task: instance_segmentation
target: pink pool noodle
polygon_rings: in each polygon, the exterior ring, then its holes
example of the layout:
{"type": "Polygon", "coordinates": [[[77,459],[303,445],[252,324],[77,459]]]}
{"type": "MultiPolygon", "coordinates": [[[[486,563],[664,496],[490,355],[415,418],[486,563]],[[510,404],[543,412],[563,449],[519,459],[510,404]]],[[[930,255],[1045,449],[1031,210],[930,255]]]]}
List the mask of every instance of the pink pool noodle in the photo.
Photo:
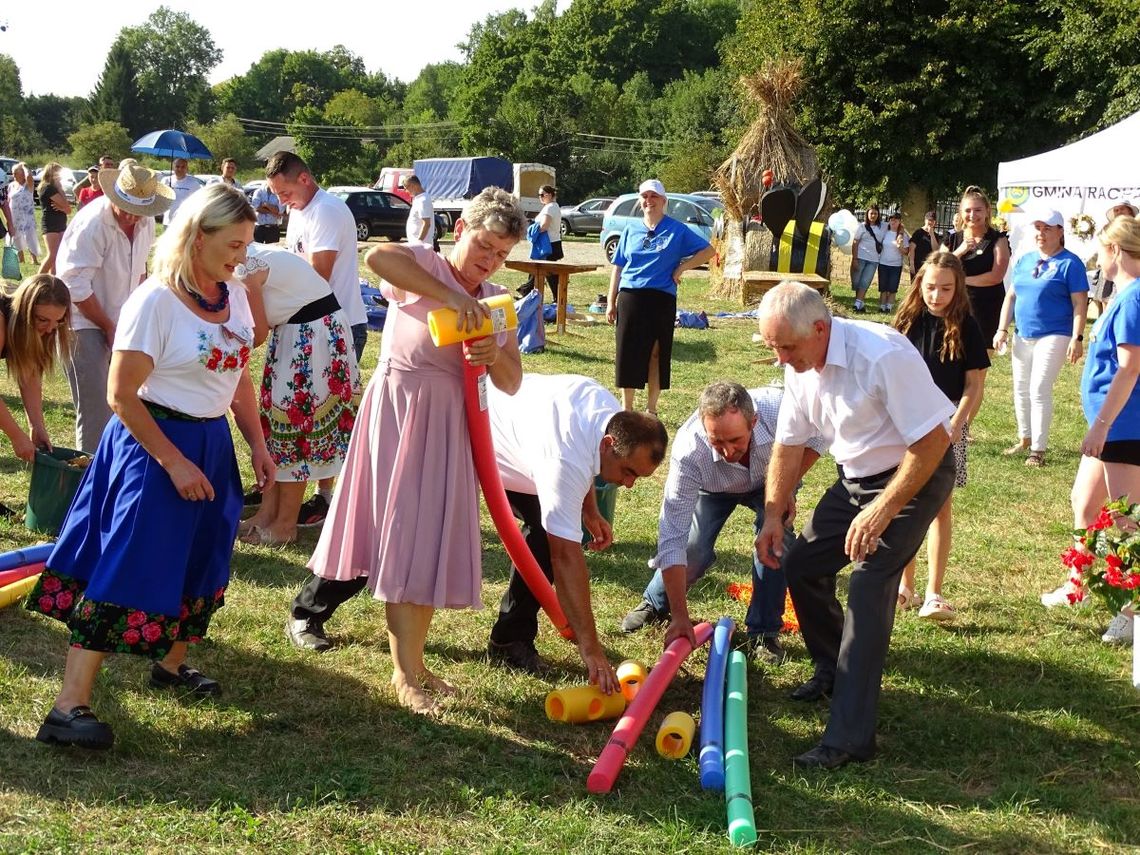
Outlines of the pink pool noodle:
{"type": "MultiPolygon", "coordinates": [[[[629,753],[635,744],[650,716],[682,664],[693,649],[686,638],[678,638],[669,645],[651,671],[635,697],[619,720],[609,741],[601,753],[587,780],[587,789],[593,793],[608,793],[612,788],[629,753]]],[[[698,647],[706,643],[713,634],[712,624],[705,622],[693,627],[698,647]]]]}
{"type": "Polygon", "coordinates": [[[534,558],[516,522],[510,507],[496,462],[485,393],[486,371],[484,366],[473,366],[464,361],[464,393],[469,432],[474,463],[488,509],[509,556],[525,582],[562,637],[574,641],[574,633],[566,618],[551,584],[534,558]]]}

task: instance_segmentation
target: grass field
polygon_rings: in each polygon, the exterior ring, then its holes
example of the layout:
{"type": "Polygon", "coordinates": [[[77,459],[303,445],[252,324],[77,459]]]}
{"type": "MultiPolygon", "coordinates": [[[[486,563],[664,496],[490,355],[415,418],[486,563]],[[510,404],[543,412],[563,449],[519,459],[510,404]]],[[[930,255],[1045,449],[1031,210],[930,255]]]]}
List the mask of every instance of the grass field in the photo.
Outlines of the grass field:
{"type": "MultiPolygon", "coordinates": [[[[698,709],[706,653],[697,653],[667,693],[610,796],[587,795],[585,779],[611,727],[554,725],[542,713],[547,690],[583,680],[575,650],[544,626],[538,648],[557,667],[552,683],[488,667],[482,655],[509,568],[496,534],[484,518],[484,610],[438,613],[428,644],[429,664],[461,690],[436,720],[399,709],[388,684],[391,668],[381,607],[363,596],[345,605],[328,628],[339,645],[323,657],[296,651],[282,629],[316,535],[282,550],[237,546],[227,603],[191,661],[226,685],[219,701],[199,703],[148,689],[145,662],[127,656],[110,659],[97,684],[94,706],[117,730],[115,750],[99,755],[52,750],[32,739],[61,681],[66,636],[63,626],[13,607],[0,612],[0,851],[379,852],[728,852],[723,797],[699,789],[695,752],[679,763],[660,759],[650,740],[665,711],[698,709]]],[[[1014,438],[1009,359],[997,358],[975,430],[969,486],[956,494],[956,532],[945,594],[961,611],[956,625],[941,628],[900,613],[884,679],[877,759],[832,773],[797,774],[790,759],[817,742],[827,706],[796,704],[786,694],[811,672],[800,638],[786,639],[793,659],[781,668],[749,670],[751,776],[762,850],[777,852],[1096,852],[1128,850],[1140,841],[1140,698],[1129,683],[1130,651],[1099,643],[1108,615],[1101,607],[1045,612],[1036,596],[1062,579],[1058,555],[1067,544],[1069,488],[1084,427],[1078,404],[1079,367],[1062,371],[1048,465],[1035,471],[998,453],[1014,438]]],[[[616,627],[647,581],[665,469],[619,497],[613,549],[590,559],[595,610],[604,643],[615,662],[627,656],[656,660],[661,630],[626,638],[616,627]]],[[[660,408],[671,433],[691,411],[705,382],[725,376],[756,386],[779,378],[766,353],[752,342],[753,321],[716,319],[711,331],[678,330],[671,389],[660,408]]],[[[690,595],[694,615],[743,619],[743,606],[726,596],[726,584],[748,579],[751,522],[742,511],[730,521],[718,545],[721,559],[690,595]]],[[[523,358],[527,371],[583,373],[612,384],[612,328],[574,325],[566,337],[549,336],[546,354],[523,358]]],[[[46,391],[49,425],[58,444],[73,444],[71,405],[65,381],[56,377],[46,391]]],[[[0,453],[0,502],[23,504],[30,475],[4,444],[0,453]]],[[[704,300],[705,278],[697,273],[683,281],[681,308],[740,309],[704,300]]],[[[827,458],[810,473],[799,505],[804,515],[835,472],[827,458]]],[[[575,277],[570,301],[582,307],[606,286],[602,275],[575,277]]],[[[34,535],[0,521],[0,551],[32,543],[34,535]]],[[[378,336],[372,335],[363,367],[369,376],[378,356],[378,336]]],[[[0,389],[9,408],[20,408],[14,384],[4,379],[0,389]]],[[[513,288],[523,277],[505,272],[495,279],[513,288]]]]}

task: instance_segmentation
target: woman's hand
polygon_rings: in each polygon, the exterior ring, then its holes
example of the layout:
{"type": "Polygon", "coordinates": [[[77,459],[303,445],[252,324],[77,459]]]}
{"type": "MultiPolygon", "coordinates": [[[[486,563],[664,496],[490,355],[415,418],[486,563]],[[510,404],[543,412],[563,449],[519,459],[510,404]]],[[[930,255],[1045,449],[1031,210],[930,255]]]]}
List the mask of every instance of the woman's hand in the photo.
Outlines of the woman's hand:
{"type": "Polygon", "coordinates": [[[476,366],[485,366],[489,367],[497,362],[500,350],[495,336],[485,336],[464,342],[464,354],[469,365],[476,366]]]}
{"type": "Polygon", "coordinates": [[[1008,339],[1008,331],[999,329],[995,334],[992,343],[994,350],[1000,351],[1007,341],[1008,339]]]}
{"type": "Polygon", "coordinates": [[[215,495],[213,487],[199,468],[182,455],[179,459],[170,464],[167,468],[167,473],[180,497],[189,501],[213,500],[215,495]]]}
{"type": "Polygon", "coordinates": [[[617,311],[615,301],[611,301],[607,304],[607,308],[605,316],[608,323],[612,325],[616,323],[617,311]]]}
{"type": "Polygon", "coordinates": [[[43,449],[50,452],[53,448],[52,442],[44,425],[37,425],[33,427],[31,435],[31,441],[36,448],[43,449]]]}
{"type": "Polygon", "coordinates": [[[461,331],[474,331],[482,327],[483,323],[490,318],[490,314],[484,305],[477,300],[465,294],[449,289],[448,299],[446,305],[457,312],[456,330],[461,331]]]}
{"type": "Polygon", "coordinates": [[[251,448],[251,461],[256,483],[258,490],[264,493],[275,482],[276,472],[276,467],[263,441],[251,448]]]}
{"type": "Polygon", "coordinates": [[[1098,419],[1091,425],[1082,441],[1080,449],[1082,455],[1097,459],[1102,452],[1107,436],[1109,426],[1098,419]]]}
{"type": "Polygon", "coordinates": [[[26,462],[30,463],[34,462],[35,454],[35,446],[32,440],[22,431],[18,431],[15,436],[10,437],[15,455],[20,459],[26,462]]]}
{"type": "Polygon", "coordinates": [[[1083,343],[1075,338],[1071,339],[1067,349],[1067,359],[1070,364],[1074,364],[1079,361],[1083,353],[1083,343]]]}

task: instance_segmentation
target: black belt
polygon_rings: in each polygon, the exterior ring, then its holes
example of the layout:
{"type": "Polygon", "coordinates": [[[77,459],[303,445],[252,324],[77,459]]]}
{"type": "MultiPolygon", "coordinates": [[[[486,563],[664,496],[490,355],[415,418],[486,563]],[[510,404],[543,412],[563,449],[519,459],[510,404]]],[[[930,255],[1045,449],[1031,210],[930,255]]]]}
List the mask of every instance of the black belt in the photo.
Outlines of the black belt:
{"type": "Polygon", "coordinates": [[[329,294],[302,307],[289,318],[287,323],[294,324],[308,323],[319,319],[338,311],[341,307],[334,294],[329,294]]]}
{"type": "Polygon", "coordinates": [[[146,400],[140,399],[150,414],[157,419],[166,419],[193,422],[204,422],[211,421],[216,417],[198,417],[189,415],[146,400]]]}
{"type": "Polygon", "coordinates": [[[872,475],[857,477],[851,477],[847,476],[842,466],[837,463],[837,468],[839,476],[843,480],[861,485],[890,478],[897,470],[897,466],[872,475]]]}

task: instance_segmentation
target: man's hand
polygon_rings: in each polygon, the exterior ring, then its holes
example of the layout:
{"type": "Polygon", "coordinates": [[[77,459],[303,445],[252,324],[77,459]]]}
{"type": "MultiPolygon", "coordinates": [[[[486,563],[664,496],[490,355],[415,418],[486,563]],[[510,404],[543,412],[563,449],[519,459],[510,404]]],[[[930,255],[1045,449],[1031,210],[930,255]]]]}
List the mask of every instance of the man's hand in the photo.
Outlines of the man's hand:
{"type": "Polygon", "coordinates": [[[586,666],[590,683],[597,686],[603,693],[610,694],[620,691],[620,685],[615,672],[604,652],[599,645],[595,644],[589,647],[579,643],[579,653],[586,666]]]}
{"type": "Polygon", "coordinates": [[[845,540],[845,552],[852,561],[861,561],[876,551],[879,545],[881,535],[889,525],[891,518],[880,510],[877,500],[864,508],[851,522],[845,540]]]}
{"type": "Polygon", "coordinates": [[[687,615],[673,615],[664,637],[664,647],[668,648],[671,643],[679,638],[686,638],[694,649],[697,645],[692,623],[690,619],[687,615]]]}
{"type": "Polygon", "coordinates": [[[594,539],[586,547],[592,551],[600,552],[611,546],[613,542],[612,526],[600,513],[591,515],[584,512],[582,521],[584,526],[594,539]]]}
{"type": "Polygon", "coordinates": [[[784,548],[784,527],[782,522],[774,516],[766,516],[764,524],[755,540],[755,549],[757,557],[764,566],[773,569],[780,569],[784,548]]]}

